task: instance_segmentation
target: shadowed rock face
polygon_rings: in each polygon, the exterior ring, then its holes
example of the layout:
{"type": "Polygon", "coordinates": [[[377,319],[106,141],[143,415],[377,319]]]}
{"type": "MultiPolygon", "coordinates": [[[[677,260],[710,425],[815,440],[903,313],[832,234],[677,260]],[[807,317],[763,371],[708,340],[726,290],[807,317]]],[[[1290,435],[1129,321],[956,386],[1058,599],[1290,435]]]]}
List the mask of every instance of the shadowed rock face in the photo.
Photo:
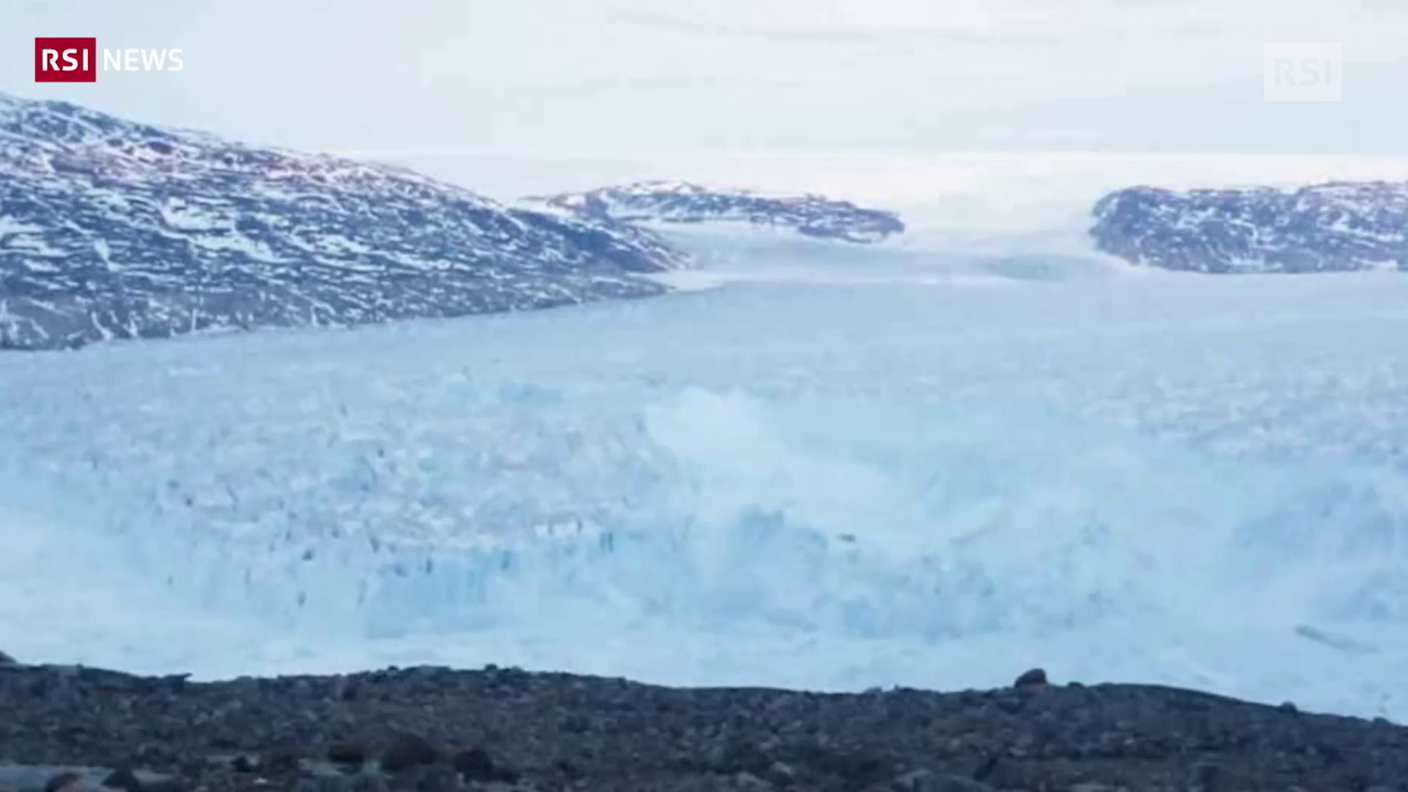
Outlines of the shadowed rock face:
{"type": "Polygon", "coordinates": [[[508,209],[482,196],[400,168],[231,143],[209,135],[142,125],[65,103],[24,101],[0,95],[0,346],[28,350],[72,346],[107,338],[160,337],[202,330],[330,324],[349,325],[412,317],[438,317],[655,295],[664,288],[634,274],[680,267],[686,258],[651,233],[622,224],[508,209]]]}
{"type": "Polygon", "coordinates": [[[1390,723],[1302,713],[1293,706],[1268,707],[1185,690],[1138,685],[1057,685],[1029,672],[1011,689],[941,693],[903,689],[852,694],[827,694],[761,689],[673,689],[610,679],[496,669],[477,671],[419,668],[335,676],[252,679],[196,684],[179,677],[146,678],[93,669],[0,666],[0,754],[18,764],[0,765],[0,784],[29,785],[68,769],[96,779],[114,768],[143,780],[143,788],[319,789],[720,790],[1053,790],[1081,792],[1171,790],[1399,789],[1408,772],[1408,729],[1390,723]]]}
{"type": "Polygon", "coordinates": [[[685,182],[650,181],[583,192],[527,198],[524,204],[545,206],[589,219],[676,224],[693,224],[713,222],[743,222],[760,226],[787,228],[807,236],[856,243],[874,243],[905,231],[905,226],[895,214],[813,195],[791,196],[769,196],[743,190],[717,190],[685,182]]]}
{"type": "Polygon", "coordinates": [[[1140,186],[1109,193],[1095,205],[1092,232],[1097,248],[1135,263],[1177,270],[1213,273],[1299,273],[1387,269],[1408,270],[1408,183],[1326,183],[1288,192],[1267,188],[1177,191],[1140,186]]]}

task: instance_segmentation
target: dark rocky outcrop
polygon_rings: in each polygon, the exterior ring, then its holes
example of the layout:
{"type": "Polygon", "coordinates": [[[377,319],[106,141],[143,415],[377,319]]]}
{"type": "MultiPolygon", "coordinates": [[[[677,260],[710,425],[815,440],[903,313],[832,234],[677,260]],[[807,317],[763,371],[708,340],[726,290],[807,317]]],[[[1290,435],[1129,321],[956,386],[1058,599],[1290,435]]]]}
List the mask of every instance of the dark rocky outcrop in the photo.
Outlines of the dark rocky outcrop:
{"type": "Polygon", "coordinates": [[[332,677],[293,677],[192,684],[178,677],[147,678],[91,669],[13,666],[0,669],[0,758],[0,788],[37,792],[62,772],[75,772],[90,789],[107,779],[110,788],[237,790],[667,790],[773,790],[959,792],[1038,789],[1059,792],[1290,790],[1402,790],[1408,775],[1408,729],[1385,721],[1311,714],[1179,689],[1134,685],[1027,684],[1002,690],[943,693],[904,689],[851,694],[825,694],[764,689],[673,689],[610,679],[488,668],[477,672],[415,667],[332,677]]]}
{"type": "Polygon", "coordinates": [[[1018,676],[1014,683],[1014,687],[1021,688],[1029,688],[1043,686],[1048,684],[1048,678],[1044,669],[1036,668],[1027,671],[1018,676]]]}

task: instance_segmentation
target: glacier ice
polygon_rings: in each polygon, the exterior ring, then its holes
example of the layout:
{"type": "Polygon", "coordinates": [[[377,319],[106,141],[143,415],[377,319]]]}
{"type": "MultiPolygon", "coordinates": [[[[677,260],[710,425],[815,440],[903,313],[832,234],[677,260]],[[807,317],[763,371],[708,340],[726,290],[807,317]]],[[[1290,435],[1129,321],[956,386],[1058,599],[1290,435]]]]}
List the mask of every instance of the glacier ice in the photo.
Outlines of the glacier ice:
{"type": "Polygon", "coordinates": [[[1230,281],[1196,277],[1059,276],[1062,269],[1016,258],[998,270],[955,261],[927,268],[903,250],[886,260],[739,265],[713,288],[647,301],[336,331],[275,331],[0,358],[0,642],[15,656],[212,676],[418,662],[524,664],[688,684],[769,684],[837,689],[904,684],[948,688],[1000,684],[1035,663],[1061,678],[1165,682],[1320,709],[1408,718],[1408,406],[1408,284],[1377,274],[1230,281]]]}

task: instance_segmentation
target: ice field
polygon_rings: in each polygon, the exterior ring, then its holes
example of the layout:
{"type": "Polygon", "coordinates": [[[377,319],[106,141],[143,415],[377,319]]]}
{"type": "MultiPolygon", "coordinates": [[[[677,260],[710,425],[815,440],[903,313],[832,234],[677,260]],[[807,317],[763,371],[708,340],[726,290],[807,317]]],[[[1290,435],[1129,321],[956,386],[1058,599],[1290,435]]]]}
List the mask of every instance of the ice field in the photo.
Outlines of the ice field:
{"type": "Polygon", "coordinates": [[[747,684],[849,689],[903,685],[948,689],[1005,684],[1026,667],[1044,665],[1057,680],[1163,682],[1316,709],[1408,720],[1408,364],[1408,279],[1393,275],[1215,278],[1129,272],[1088,260],[922,256],[906,250],[828,258],[802,247],[762,260],[720,261],[668,298],[523,314],[331,331],[275,332],[108,346],[74,353],[0,355],[0,647],[22,659],[217,676],[420,663],[525,665],[688,684],[747,684]]]}

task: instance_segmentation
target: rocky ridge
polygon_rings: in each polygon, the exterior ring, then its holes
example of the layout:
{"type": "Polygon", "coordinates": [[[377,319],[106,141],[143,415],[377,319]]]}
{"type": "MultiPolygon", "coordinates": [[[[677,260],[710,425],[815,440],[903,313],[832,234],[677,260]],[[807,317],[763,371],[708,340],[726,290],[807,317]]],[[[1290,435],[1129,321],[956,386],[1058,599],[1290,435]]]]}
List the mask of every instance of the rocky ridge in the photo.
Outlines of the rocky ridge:
{"type": "Polygon", "coordinates": [[[505,207],[483,196],[397,167],[230,142],[207,134],[141,124],[64,102],[22,100],[0,94],[0,348],[47,349],[117,338],[165,337],[194,332],[276,326],[351,325],[405,318],[444,317],[657,295],[666,288],[640,275],[685,266],[687,257],[648,231],[617,222],[505,207]]]}
{"type": "Polygon", "coordinates": [[[960,792],[1043,790],[1062,792],[1292,790],[1383,792],[1408,789],[1408,728],[1385,722],[1305,713],[1288,704],[1273,708],[1202,693],[1154,686],[1051,684],[1040,670],[1026,673],[1009,689],[942,693],[905,689],[829,694],[746,688],[678,689],[610,679],[489,667],[476,671],[424,668],[393,669],[340,676],[301,676],[195,684],[184,677],[151,678],[89,668],[0,665],[0,786],[14,791],[104,789],[156,792],[246,790],[563,790],[960,792]]]}
{"type": "Polygon", "coordinates": [[[1090,231],[1097,248],[1133,263],[1175,270],[1223,274],[1262,273],[1303,273],[1378,270],[1408,271],[1408,183],[1376,182],[1334,182],[1285,191],[1266,187],[1180,191],[1144,186],[1123,189],[1104,196],[1093,208],[1094,223],[1090,231]]]}
{"type": "Polygon", "coordinates": [[[850,202],[831,199],[818,195],[768,195],[749,190],[713,188],[689,182],[671,181],[648,181],[581,192],[526,198],[524,205],[554,209],[587,220],[672,225],[736,222],[762,227],[786,229],[810,237],[857,244],[877,243],[905,231],[905,224],[892,212],[860,207],[850,202]]]}

